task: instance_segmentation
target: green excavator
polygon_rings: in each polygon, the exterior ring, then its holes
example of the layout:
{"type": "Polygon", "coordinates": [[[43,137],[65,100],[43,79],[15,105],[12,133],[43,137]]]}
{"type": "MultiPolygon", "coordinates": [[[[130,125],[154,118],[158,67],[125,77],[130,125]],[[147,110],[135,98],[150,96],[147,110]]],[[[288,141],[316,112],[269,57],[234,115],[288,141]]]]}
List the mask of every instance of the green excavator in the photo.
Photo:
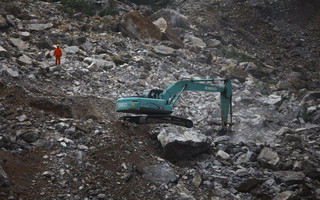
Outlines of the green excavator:
{"type": "Polygon", "coordinates": [[[220,92],[221,125],[223,129],[229,129],[232,124],[232,88],[231,81],[227,79],[219,80],[224,82],[222,86],[211,84],[214,83],[214,79],[186,79],[170,84],[168,88],[164,90],[152,89],[145,90],[140,96],[133,96],[123,97],[117,100],[116,107],[116,111],[119,112],[139,114],[134,116],[127,116],[120,118],[132,123],[143,124],[156,124],[167,123],[182,126],[189,128],[193,127],[193,123],[191,120],[171,115],[173,112],[173,107],[184,91],[193,91],[216,92],[220,92]]]}

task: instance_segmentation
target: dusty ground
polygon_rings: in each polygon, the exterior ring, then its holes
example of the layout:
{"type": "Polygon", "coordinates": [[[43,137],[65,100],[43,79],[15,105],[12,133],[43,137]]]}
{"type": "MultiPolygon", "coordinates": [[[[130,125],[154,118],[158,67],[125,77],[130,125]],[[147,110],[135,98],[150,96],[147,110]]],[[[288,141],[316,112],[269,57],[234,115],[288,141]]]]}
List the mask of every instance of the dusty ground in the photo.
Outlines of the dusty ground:
{"type": "MultiPolygon", "coordinates": [[[[143,167],[152,165],[158,160],[153,155],[160,155],[161,151],[158,147],[157,141],[148,134],[150,128],[143,126],[136,126],[120,123],[115,116],[114,111],[114,104],[106,99],[103,100],[91,97],[84,98],[78,97],[56,96],[36,97],[26,92],[25,88],[10,86],[6,86],[3,82],[0,87],[1,101],[6,110],[2,120],[14,120],[19,116],[19,112],[29,111],[28,115],[31,116],[36,127],[41,128],[42,124],[48,120],[52,121],[60,118],[69,119],[78,119],[76,127],[84,133],[74,137],[80,140],[82,138],[91,137],[90,143],[96,147],[87,155],[85,163],[79,161],[75,158],[70,157],[62,162],[52,156],[58,153],[69,153],[68,150],[55,145],[51,148],[42,147],[32,148],[30,150],[18,152],[15,148],[12,152],[0,151],[0,161],[1,165],[10,178],[11,186],[1,188],[0,197],[5,200],[10,193],[16,199],[20,198],[25,199],[60,199],[54,195],[61,193],[64,184],[74,184],[70,188],[77,188],[81,186],[81,182],[75,182],[67,177],[62,180],[54,178],[49,178],[43,175],[44,172],[54,168],[69,168],[70,172],[78,174],[78,180],[85,179],[87,183],[93,183],[87,188],[83,188],[83,194],[77,194],[81,196],[87,194],[89,190],[94,190],[96,185],[97,188],[102,185],[108,189],[109,197],[126,197],[129,199],[141,199],[155,197],[158,195],[156,191],[148,191],[149,183],[141,177],[141,171],[143,167]],[[102,138],[98,135],[93,136],[90,132],[93,126],[101,126],[109,130],[110,137],[102,138]],[[94,119],[88,127],[84,123],[87,118],[94,119]],[[103,122],[110,120],[108,123],[103,122]]],[[[12,137],[14,137],[19,125],[9,122],[12,137]]],[[[19,146],[18,143],[11,146],[19,146]]]]}

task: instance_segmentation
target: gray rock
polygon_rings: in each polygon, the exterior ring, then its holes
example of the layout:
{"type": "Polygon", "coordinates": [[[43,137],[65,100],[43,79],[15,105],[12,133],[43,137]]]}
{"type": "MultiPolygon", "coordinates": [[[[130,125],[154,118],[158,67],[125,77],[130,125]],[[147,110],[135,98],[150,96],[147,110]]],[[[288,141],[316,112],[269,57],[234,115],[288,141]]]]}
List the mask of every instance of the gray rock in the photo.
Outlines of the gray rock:
{"type": "Polygon", "coordinates": [[[31,58],[25,55],[20,56],[17,60],[17,63],[21,65],[31,65],[32,63],[32,62],[31,58]]]}
{"type": "Polygon", "coordinates": [[[272,95],[267,96],[269,97],[263,102],[269,105],[279,105],[279,103],[280,103],[282,99],[281,96],[274,94],[270,94],[272,95]]]}
{"type": "Polygon", "coordinates": [[[32,31],[42,31],[50,28],[54,25],[50,23],[46,23],[44,24],[29,24],[28,28],[32,31]]]}
{"type": "Polygon", "coordinates": [[[5,147],[9,147],[11,144],[10,138],[2,135],[0,135],[0,148],[5,147]]]}
{"type": "Polygon", "coordinates": [[[8,27],[8,25],[4,17],[0,14],[0,29],[8,27]]]}
{"type": "Polygon", "coordinates": [[[192,182],[195,187],[199,187],[202,182],[202,180],[201,175],[197,175],[193,178],[192,182]]]}
{"type": "Polygon", "coordinates": [[[216,39],[209,39],[206,44],[208,45],[206,46],[213,48],[218,46],[222,43],[218,40],[216,39]]]}
{"type": "Polygon", "coordinates": [[[95,71],[99,69],[101,66],[104,69],[110,69],[114,67],[116,65],[113,62],[101,59],[99,59],[87,57],[87,58],[84,59],[83,62],[90,64],[88,68],[89,69],[91,70],[89,71],[95,71]]]}
{"type": "Polygon", "coordinates": [[[187,17],[183,15],[176,10],[170,9],[161,9],[152,15],[152,18],[155,19],[159,19],[160,17],[164,18],[171,27],[179,27],[185,29],[189,29],[190,27],[190,22],[187,17]]]}
{"type": "Polygon", "coordinates": [[[175,182],[177,180],[177,176],[172,168],[166,163],[162,163],[160,164],[151,166],[143,168],[144,173],[142,177],[150,181],[162,184],[162,183],[167,184],[171,182],[175,182]]]}
{"type": "Polygon", "coordinates": [[[216,153],[216,157],[223,160],[230,160],[231,159],[229,154],[221,150],[220,150],[216,153]]]}
{"type": "Polygon", "coordinates": [[[169,40],[175,44],[178,48],[180,48],[184,47],[183,41],[179,38],[179,37],[173,30],[170,25],[168,25],[166,20],[162,17],[157,20],[153,22],[159,29],[163,35],[162,38],[168,39],[169,40]]]}
{"type": "Polygon", "coordinates": [[[15,19],[14,15],[7,15],[6,18],[6,20],[9,26],[11,26],[16,27],[15,20],[15,19]]]}
{"type": "Polygon", "coordinates": [[[21,38],[21,39],[25,41],[30,39],[30,33],[28,32],[20,32],[19,34],[21,38]]]}
{"type": "Polygon", "coordinates": [[[41,38],[38,42],[37,40],[36,46],[40,49],[52,49],[54,48],[53,44],[51,40],[47,38],[41,38]]]}
{"type": "Polygon", "coordinates": [[[264,167],[272,169],[276,169],[276,168],[280,161],[280,159],[277,153],[277,152],[272,151],[272,149],[267,147],[264,147],[258,156],[257,161],[264,167]]]}
{"type": "Polygon", "coordinates": [[[40,133],[36,131],[32,131],[34,132],[28,132],[21,135],[21,138],[25,141],[29,143],[35,142],[40,136],[40,133]]]}
{"type": "Polygon", "coordinates": [[[282,183],[285,183],[289,185],[301,183],[305,177],[305,174],[303,172],[299,171],[277,171],[279,172],[274,172],[274,174],[276,178],[276,180],[282,183]]]}
{"type": "Polygon", "coordinates": [[[10,38],[9,40],[10,44],[11,44],[16,47],[20,50],[24,50],[28,48],[28,46],[25,42],[20,39],[16,38],[10,38]]]}
{"type": "Polygon", "coordinates": [[[26,115],[22,114],[24,115],[22,115],[17,118],[19,122],[22,122],[26,120],[27,119],[26,115]]]}
{"type": "Polygon", "coordinates": [[[235,64],[231,64],[228,66],[224,67],[220,70],[220,74],[221,73],[226,76],[232,79],[237,79],[241,82],[245,82],[246,78],[248,77],[248,73],[241,67],[235,64]]]}
{"type": "Polygon", "coordinates": [[[175,51],[174,49],[163,45],[157,45],[159,46],[154,46],[153,49],[154,52],[159,54],[168,55],[172,55],[175,51]]]}
{"type": "Polygon", "coordinates": [[[2,167],[1,165],[0,167],[0,186],[8,186],[10,185],[10,181],[8,176],[2,167]]]}
{"type": "Polygon", "coordinates": [[[85,51],[90,52],[93,50],[93,46],[90,42],[86,42],[80,46],[81,49],[85,51]]]}
{"type": "Polygon", "coordinates": [[[9,52],[1,46],[0,47],[0,57],[9,58],[10,56],[9,52]]]}
{"type": "Polygon", "coordinates": [[[201,41],[203,40],[197,37],[192,34],[188,33],[189,34],[186,34],[183,41],[186,47],[197,53],[199,53],[202,49],[206,47],[206,46],[205,42],[201,41]]]}
{"type": "Polygon", "coordinates": [[[7,72],[5,73],[12,77],[18,77],[19,76],[19,72],[10,68],[6,67],[5,67],[1,69],[0,68],[0,72],[2,71],[7,72]]]}
{"type": "Polygon", "coordinates": [[[209,144],[206,140],[206,137],[197,133],[192,131],[180,130],[177,128],[172,127],[172,129],[163,129],[157,137],[161,144],[162,145],[165,156],[169,159],[175,159],[177,160],[186,159],[193,156],[197,155],[205,151],[209,148],[209,144]]]}
{"type": "Polygon", "coordinates": [[[89,70],[92,71],[98,71],[99,67],[99,66],[96,62],[92,62],[88,67],[89,70]]]}
{"type": "Polygon", "coordinates": [[[281,192],[281,193],[276,195],[273,199],[274,200],[289,200],[296,199],[297,195],[292,191],[283,191],[285,192],[281,192]]]}
{"type": "Polygon", "coordinates": [[[257,179],[253,177],[249,177],[251,178],[246,179],[237,185],[237,186],[234,188],[240,192],[248,192],[255,187],[260,184],[260,181],[257,179]]]}
{"type": "Polygon", "coordinates": [[[67,47],[66,47],[62,50],[66,53],[75,54],[79,52],[80,51],[79,47],[75,46],[69,46],[67,47]]]}

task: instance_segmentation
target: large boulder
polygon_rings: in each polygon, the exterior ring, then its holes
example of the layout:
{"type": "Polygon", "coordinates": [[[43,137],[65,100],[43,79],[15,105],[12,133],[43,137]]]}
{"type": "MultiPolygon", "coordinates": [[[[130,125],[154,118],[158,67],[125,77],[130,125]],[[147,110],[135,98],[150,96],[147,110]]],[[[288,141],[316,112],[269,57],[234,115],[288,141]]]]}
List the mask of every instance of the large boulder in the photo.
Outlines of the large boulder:
{"type": "Polygon", "coordinates": [[[265,147],[264,147],[260,153],[257,159],[260,164],[264,167],[272,169],[276,169],[280,161],[280,159],[276,151],[275,153],[271,148],[265,147]]]}
{"type": "Polygon", "coordinates": [[[153,22],[160,30],[162,34],[162,39],[168,40],[172,42],[178,48],[182,48],[184,47],[184,43],[183,42],[179,37],[173,30],[171,26],[169,25],[165,19],[161,17],[157,20],[153,22]]]}
{"type": "Polygon", "coordinates": [[[305,174],[303,172],[299,171],[279,171],[274,173],[275,176],[277,181],[281,183],[284,183],[288,185],[298,184],[302,182],[304,180],[305,176],[305,174]]]}
{"type": "Polygon", "coordinates": [[[204,151],[208,150],[209,146],[209,144],[207,141],[205,136],[196,132],[178,128],[172,127],[173,128],[163,129],[157,137],[161,144],[163,148],[164,154],[168,159],[176,160],[180,160],[189,158],[204,152],[204,151]]]}
{"type": "Polygon", "coordinates": [[[143,168],[143,178],[153,182],[163,184],[167,184],[171,182],[175,182],[177,180],[177,176],[172,168],[166,163],[161,163],[161,164],[150,166],[143,168]]]}
{"type": "Polygon", "coordinates": [[[157,27],[157,26],[153,24],[150,20],[145,17],[137,12],[133,11],[129,12],[130,13],[125,14],[120,23],[119,26],[120,31],[125,35],[126,35],[131,38],[135,39],[148,40],[160,40],[162,35],[160,31],[157,27]]]}

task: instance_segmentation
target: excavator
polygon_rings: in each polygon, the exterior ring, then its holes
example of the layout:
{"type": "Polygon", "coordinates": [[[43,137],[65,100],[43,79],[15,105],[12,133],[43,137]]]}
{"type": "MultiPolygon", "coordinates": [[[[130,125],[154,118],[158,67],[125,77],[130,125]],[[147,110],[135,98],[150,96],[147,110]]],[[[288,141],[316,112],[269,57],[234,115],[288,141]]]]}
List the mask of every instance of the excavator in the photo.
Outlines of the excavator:
{"type": "Polygon", "coordinates": [[[157,124],[168,123],[189,128],[193,127],[193,122],[188,119],[171,115],[175,104],[184,91],[193,91],[216,92],[220,92],[221,125],[223,130],[229,129],[232,125],[232,88],[231,81],[227,79],[223,79],[223,86],[212,84],[216,80],[212,79],[195,79],[186,79],[170,84],[165,90],[153,89],[148,89],[143,91],[142,95],[136,96],[130,96],[119,98],[116,104],[116,111],[119,112],[137,114],[132,116],[125,116],[120,119],[133,123],[140,124],[157,124]],[[230,114],[230,120],[227,119],[230,114]]]}

